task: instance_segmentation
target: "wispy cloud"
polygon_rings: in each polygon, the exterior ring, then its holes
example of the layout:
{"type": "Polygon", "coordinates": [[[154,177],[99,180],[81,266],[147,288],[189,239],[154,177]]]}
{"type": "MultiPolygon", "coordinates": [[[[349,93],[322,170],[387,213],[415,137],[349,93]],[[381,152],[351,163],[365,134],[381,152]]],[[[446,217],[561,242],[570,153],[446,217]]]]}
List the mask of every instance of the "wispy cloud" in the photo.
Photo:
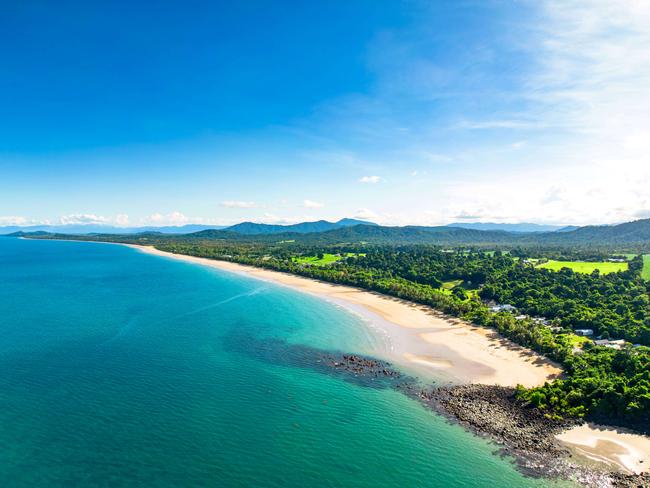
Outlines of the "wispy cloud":
{"type": "Polygon", "coordinates": [[[69,214],[71,215],[60,216],[59,223],[63,225],[76,224],[100,224],[105,225],[111,223],[111,219],[103,216],[92,214],[69,214]]]}
{"type": "Polygon", "coordinates": [[[21,216],[0,216],[0,226],[22,226],[34,224],[39,224],[43,222],[38,221],[34,221],[21,216]]]}
{"type": "Polygon", "coordinates": [[[371,176],[365,176],[361,177],[358,181],[361,183],[366,184],[375,184],[377,183],[382,179],[378,176],[375,175],[371,176]]]}
{"type": "MultiPolygon", "coordinates": [[[[190,220],[187,216],[180,212],[176,211],[167,214],[155,213],[150,215],[141,220],[143,224],[170,225],[180,225],[185,224],[190,222],[190,220]]],[[[197,219],[192,219],[192,222],[197,223],[197,219]]]]}
{"type": "Polygon", "coordinates": [[[256,203],[252,201],[243,201],[227,200],[229,201],[224,201],[220,202],[221,207],[232,208],[253,208],[258,207],[256,203]]]}
{"type": "Polygon", "coordinates": [[[305,199],[303,202],[303,206],[306,208],[315,209],[324,207],[323,203],[305,199]]]}
{"type": "Polygon", "coordinates": [[[354,213],[353,218],[363,220],[376,220],[380,218],[380,216],[375,212],[367,208],[360,208],[354,213]]]}
{"type": "Polygon", "coordinates": [[[459,123],[456,127],[460,129],[471,129],[475,130],[486,129],[537,129],[542,127],[541,122],[528,121],[513,119],[511,120],[496,120],[474,121],[464,121],[459,123]]]}

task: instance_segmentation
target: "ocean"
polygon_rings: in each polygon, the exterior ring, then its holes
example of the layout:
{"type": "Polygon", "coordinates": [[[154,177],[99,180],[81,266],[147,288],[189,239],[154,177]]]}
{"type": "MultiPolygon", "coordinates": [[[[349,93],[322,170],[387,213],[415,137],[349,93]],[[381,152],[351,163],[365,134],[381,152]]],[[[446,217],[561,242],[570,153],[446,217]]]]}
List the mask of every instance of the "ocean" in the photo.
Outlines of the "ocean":
{"type": "Polygon", "coordinates": [[[0,485],[4,487],[138,486],[157,487],[512,487],[557,486],[549,481],[526,478],[516,470],[511,460],[494,454],[495,446],[450,423],[399,392],[328,372],[316,358],[331,351],[370,354],[383,344],[359,317],[326,301],[281,286],[210,268],[143,253],[129,247],[106,244],[0,238],[0,485]]]}

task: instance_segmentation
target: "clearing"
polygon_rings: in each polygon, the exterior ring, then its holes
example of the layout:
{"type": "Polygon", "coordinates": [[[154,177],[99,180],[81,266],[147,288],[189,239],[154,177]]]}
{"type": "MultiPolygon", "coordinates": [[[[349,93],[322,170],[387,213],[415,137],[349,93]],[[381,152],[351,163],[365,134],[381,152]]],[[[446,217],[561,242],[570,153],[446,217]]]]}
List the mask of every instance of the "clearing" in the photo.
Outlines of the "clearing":
{"type": "Polygon", "coordinates": [[[538,268],[549,269],[554,271],[558,271],[563,268],[569,268],[578,273],[591,273],[598,268],[601,274],[607,274],[615,272],[624,271],[628,269],[628,262],[597,262],[575,261],[562,261],[550,260],[537,266],[538,268]]]}

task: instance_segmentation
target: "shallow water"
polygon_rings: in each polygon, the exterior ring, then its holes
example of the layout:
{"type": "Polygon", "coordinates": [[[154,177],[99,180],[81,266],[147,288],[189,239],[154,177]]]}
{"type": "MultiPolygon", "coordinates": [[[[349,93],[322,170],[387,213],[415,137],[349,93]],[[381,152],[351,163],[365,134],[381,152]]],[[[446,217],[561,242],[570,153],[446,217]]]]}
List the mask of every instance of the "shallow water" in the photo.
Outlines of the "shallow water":
{"type": "Polygon", "coordinates": [[[373,487],[548,486],[554,483],[524,478],[508,460],[492,455],[495,447],[435,415],[393,389],[364,386],[287,360],[278,347],[301,351],[326,350],[369,354],[387,346],[354,315],[317,298],[265,282],[153,255],[117,245],[1,238],[0,245],[0,481],[4,487],[43,486],[208,486],[303,487],[310,486],[373,487]],[[263,344],[275,344],[272,355],[263,344]]]}

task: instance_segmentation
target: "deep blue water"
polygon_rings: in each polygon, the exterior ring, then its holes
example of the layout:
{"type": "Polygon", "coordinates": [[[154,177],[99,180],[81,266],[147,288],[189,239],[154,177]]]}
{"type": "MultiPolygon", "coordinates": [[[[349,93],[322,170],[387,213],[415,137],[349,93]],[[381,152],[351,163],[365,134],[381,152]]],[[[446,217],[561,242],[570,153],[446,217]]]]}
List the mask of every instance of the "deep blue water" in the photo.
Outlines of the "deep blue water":
{"type": "Polygon", "coordinates": [[[461,487],[544,486],[550,483],[525,478],[506,460],[491,454],[495,447],[450,424],[394,390],[363,386],[309,367],[315,349],[370,353],[378,344],[358,318],[315,297],[260,281],[152,255],[118,245],[0,238],[0,487],[50,486],[261,487],[461,487]]]}

